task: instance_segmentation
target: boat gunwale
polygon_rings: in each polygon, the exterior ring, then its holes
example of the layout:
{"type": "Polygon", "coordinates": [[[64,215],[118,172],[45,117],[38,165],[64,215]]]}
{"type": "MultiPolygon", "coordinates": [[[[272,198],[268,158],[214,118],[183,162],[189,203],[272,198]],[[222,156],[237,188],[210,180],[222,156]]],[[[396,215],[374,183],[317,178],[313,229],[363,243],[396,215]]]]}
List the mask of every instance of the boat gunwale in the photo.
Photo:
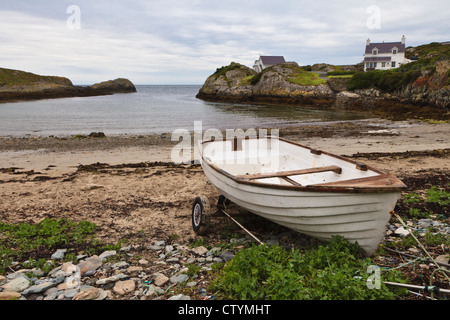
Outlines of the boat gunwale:
{"type": "MultiPolygon", "coordinates": [[[[307,185],[286,185],[261,182],[236,176],[220,168],[209,159],[205,158],[201,147],[200,151],[202,163],[206,163],[210,167],[220,174],[225,176],[237,183],[247,185],[258,187],[275,189],[299,191],[312,192],[330,192],[334,193],[338,192],[351,193],[377,193],[400,192],[404,190],[406,186],[403,182],[393,175],[373,167],[354,160],[325,151],[319,150],[282,138],[276,137],[279,141],[291,144],[295,146],[309,150],[313,153],[318,154],[323,154],[355,165],[365,171],[368,169],[379,174],[376,176],[357,178],[327,183],[307,185]],[[364,186],[358,185],[341,185],[344,183],[361,182],[374,180],[375,179],[384,179],[390,181],[390,184],[372,186],[368,185],[364,186]]],[[[245,140],[265,138],[272,139],[271,135],[266,137],[245,137],[245,140]]],[[[221,140],[205,140],[200,142],[201,145],[208,143],[217,142],[221,140]]],[[[225,137],[222,141],[228,141],[225,137]]]]}

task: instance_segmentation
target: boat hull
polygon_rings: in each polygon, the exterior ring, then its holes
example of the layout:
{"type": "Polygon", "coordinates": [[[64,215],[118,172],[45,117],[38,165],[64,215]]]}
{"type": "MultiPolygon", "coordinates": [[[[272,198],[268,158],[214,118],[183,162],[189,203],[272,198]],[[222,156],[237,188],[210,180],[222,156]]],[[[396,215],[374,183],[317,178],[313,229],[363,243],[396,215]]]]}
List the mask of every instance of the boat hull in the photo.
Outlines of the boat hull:
{"type": "Polygon", "coordinates": [[[390,215],[400,195],[400,191],[386,192],[328,192],[295,190],[295,189],[286,190],[242,183],[222,173],[208,163],[203,160],[202,167],[205,175],[221,194],[234,203],[257,215],[298,232],[322,240],[326,241],[337,235],[343,237],[350,242],[357,242],[364,251],[366,256],[372,255],[377,249],[385,234],[390,215]]]}

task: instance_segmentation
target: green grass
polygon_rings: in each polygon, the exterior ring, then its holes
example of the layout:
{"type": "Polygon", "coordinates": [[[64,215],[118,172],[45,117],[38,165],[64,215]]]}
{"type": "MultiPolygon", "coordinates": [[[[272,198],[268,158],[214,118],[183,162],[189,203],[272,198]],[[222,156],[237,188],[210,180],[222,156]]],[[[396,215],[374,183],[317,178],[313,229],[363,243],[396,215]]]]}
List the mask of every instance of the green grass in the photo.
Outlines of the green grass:
{"type": "Polygon", "coordinates": [[[330,242],[303,252],[294,249],[286,250],[278,246],[255,246],[242,250],[219,272],[211,283],[210,288],[219,299],[246,300],[360,300],[393,299],[406,291],[386,287],[382,281],[403,282],[407,281],[395,270],[381,276],[381,287],[377,289],[368,289],[367,282],[372,275],[368,271],[371,261],[362,257],[360,247],[356,244],[351,244],[340,237],[336,237],[330,242]]]}
{"type": "Polygon", "coordinates": [[[71,85],[71,81],[63,77],[51,76],[42,76],[27,72],[16,70],[0,68],[0,87],[4,86],[8,87],[15,86],[19,86],[39,84],[43,83],[47,84],[51,83],[65,85],[71,85]]]}
{"type": "MultiPolygon", "coordinates": [[[[102,244],[95,238],[96,225],[86,221],[82,221],[78,223],[65,219],[51,219],[47,218],[37,224],[30,224],[26,223],[12,224],[0,223],[0,274],[4,274],[10,264],[14,261],[22,261],[29,260],[38,262],[48,260],[57,249],[68,248],[66,256],[73,257],[80,249],[86,253],[95,253],[116,247],[102,244]]],[[[120,247],[119,243],[116,248],[120,247]]]]}
{"type": "Polygon", "coordinates": [[[291,76],[287,77],[287,81],[291,83],[300,85],[305,86],[315,86],[326,83],[328,81],[325,79],[320,78],[319,74],[312,72],[307,71],[302,68],[294,68],[291,76]]]}

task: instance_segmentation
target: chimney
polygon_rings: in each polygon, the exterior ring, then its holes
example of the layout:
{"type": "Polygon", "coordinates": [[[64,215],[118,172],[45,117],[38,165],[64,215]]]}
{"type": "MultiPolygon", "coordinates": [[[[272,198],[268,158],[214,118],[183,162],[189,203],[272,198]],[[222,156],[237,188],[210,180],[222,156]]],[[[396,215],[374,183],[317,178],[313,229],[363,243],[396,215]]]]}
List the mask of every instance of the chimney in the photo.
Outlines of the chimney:
{"type": "Polygon", "coordinates": [[[366,44],[366,46],[369,46],[370,44],[370,39],[367,39],[366,44]]]}
{"type": "Polygon", "coordinates": [[[401,43],[404,44],[405,44],[406,39],[404,35],[403,35],[401,39],[401,43]]]}

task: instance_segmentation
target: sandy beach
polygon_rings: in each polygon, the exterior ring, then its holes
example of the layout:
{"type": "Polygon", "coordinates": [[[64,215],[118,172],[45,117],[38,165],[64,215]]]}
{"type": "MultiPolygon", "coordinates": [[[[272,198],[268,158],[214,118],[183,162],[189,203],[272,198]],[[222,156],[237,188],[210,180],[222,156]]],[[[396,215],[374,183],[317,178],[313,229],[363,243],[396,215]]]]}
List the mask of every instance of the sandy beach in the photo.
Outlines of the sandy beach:
{"type": "MultiPolygon", "coordinates": [[[[108,137],[100,139],[60,138],[56,137],[40,138],[18,138],[4,137],[0,139],[0,198],[0,213],[4,222],[38,222],[46,217],[69,217],[76,220],[87,220],[95,223],[100,227],[102,240],[113,242],[123,238],[143,240],[141,234],[147,235],[146,242],[152,242],[150,237],[175,234],[184,242],[196,237],[191,227],[190,212],[193,199],[198,195],[205,194],[213,200],[218,197],[217,191],[206,179],[199,165],[171,165],[171,152],[176,142],[171,141],[170,134],[156,136],[108,137]]],[[[448,154],[450,123],[431,124],[414,121],[393,122],[385,120],[374,119],[370,120],[299,126],[280,129],[280,136],[315,148],[350,157],[359,157],[358,161],[364,162],[403,178],[424,175],[443,175],[444,180],[448,178],[450,163],[448,154]]]]}

